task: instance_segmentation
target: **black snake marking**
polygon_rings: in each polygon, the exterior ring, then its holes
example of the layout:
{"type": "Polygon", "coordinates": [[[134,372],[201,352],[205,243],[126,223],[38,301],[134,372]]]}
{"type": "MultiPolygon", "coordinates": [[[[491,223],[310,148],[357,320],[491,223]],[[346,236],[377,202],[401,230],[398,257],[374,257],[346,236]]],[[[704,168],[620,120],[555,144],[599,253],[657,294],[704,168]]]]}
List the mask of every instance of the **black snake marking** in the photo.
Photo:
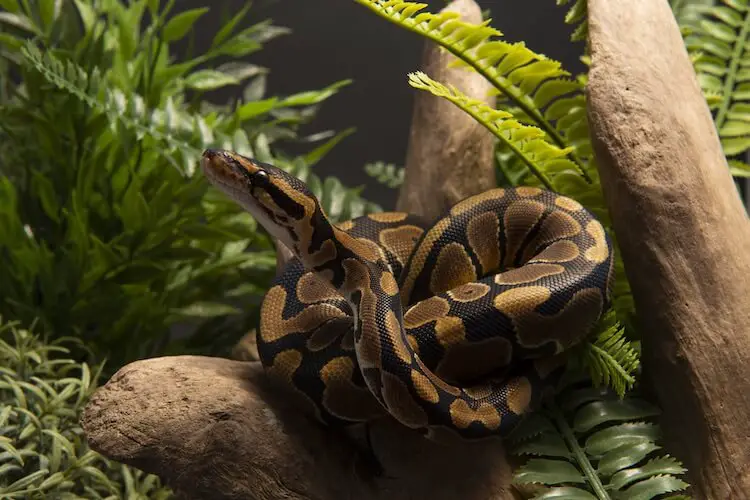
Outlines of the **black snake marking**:
{"type": "Polygon", "coordinates": [[[533,186],[490,190],[460,202],[429,227],[412,215],[396,212],[372,214],[335,226],[328,221],[318,202],[302,182],[278,168],[227,151],[205,151],[201,167],[211,182],[247,209],[275,237],[282,241],[296,256],[273,283],[263,301],[258,339],[259,354],[269,376],[287,387],[313,415],[327,424],[366,421],[388,413],[405,425],[435,438],[505,436],[538,403],[560,374],[566,350],[583,340],[610,304],[613,279],[613,247],[601,224],[579,202],[533,186]]]}

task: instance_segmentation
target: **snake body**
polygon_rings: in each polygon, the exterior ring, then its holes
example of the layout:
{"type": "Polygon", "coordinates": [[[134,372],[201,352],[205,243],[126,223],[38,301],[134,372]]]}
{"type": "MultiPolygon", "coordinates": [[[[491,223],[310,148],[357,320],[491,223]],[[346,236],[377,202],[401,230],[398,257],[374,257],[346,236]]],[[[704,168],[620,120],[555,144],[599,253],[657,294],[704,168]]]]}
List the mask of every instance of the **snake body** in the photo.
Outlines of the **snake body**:
{"type": "Polygon", "coordinates": [[[437,439],[445,437],[477,438],[507,435],[557,381],[564,365],[566,351],[587,336],[610,304],[613,279],[613,247],[602,225],[577,201],[536,187],[499,188],[462,200],[431,225],[408,213],[392,212],[372,214],[336,225],[330,223],[316,198],[302,182],[278,168],[227,151],[207,150],[200,165],[210,181],[249,211],[274,236],[296,255],[272,284],[263,301],[257,347],[268,376],[286,387],[315,418],[330,424],[361,422],[389,414],[401,423],[437,439]]]}

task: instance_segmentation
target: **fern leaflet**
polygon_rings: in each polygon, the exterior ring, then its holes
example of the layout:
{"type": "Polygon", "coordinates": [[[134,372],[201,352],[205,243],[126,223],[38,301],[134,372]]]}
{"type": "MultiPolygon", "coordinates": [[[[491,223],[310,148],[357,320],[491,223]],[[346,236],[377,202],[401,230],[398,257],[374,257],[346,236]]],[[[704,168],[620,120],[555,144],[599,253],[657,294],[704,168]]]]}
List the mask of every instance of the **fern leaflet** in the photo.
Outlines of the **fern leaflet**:
{"type": "Polygon", "coordinates": [[[569,78],[569,73],[561,68],[560,63],[535,53],[522,43],[510,43],[494,38],[503,34],[489,25],[490,20],[474,25],[460,20],[458,13],[446,11],[435,14],[422,11],[426,4],[393,0],[354,0],[380,16],[396,24],[435,42],[457,57],[456,64],[468,66],[486,78],[512,105],[509,110],[519,120],[533,124],[543,131],[557,148],[564,150],[579,172],[587,181],[591,181],[588,169],[576,148],[568,149],[570,142],[564,132],[571,128],[571,121],[580,121],[580,114],[568,116],[568,103],[563,98],[572,94],[581,94],[581,83],[569,78]]]}
{"type": "MultiPolygon", "coordinates": [[[[577,25],[574,31],[571,35],[571,41],[586,41],[588,33],[587,8],[587,0],[573,0],[573,4],[566,15],[565,20],[566,23],[572,25],[577,25]]],[[[558,6],[569,4],[572,0],[556,0],[558,6]]]]}
{"type": "Polygon", "coordinates": [[[595,386],[605,385],[613,388],[616,393],[621,397],[632,388],[636,381],[635,374],[640,365],[640,356],[638,351],[634,346],[625,336],[625,330],[623,326],[615,321],[613,312],[609,311],[603,320],[599,333],[594,341],[584,344],[583,362],[595,386]]]}
{"type": "Polygon", "coordinates": [[[742,153],[750,147],[750,52],[747,48],[750,44],[750,6],[745,2],[723,0],[721,5],[704,6],[694,9],[697,17],[689,23],[689,33],[684,41],[691,52],[702,52],[695,62],[695,66],[702,89],[710,99],[709,104],[716,110],[715,121],[725,155],[734,156],[742,153]]]}
{"type": "Polygon", "coordinates": [[[638,498],[651,498],[686,489],[689,485],[678,477],[687,471],[681,463],[668,455],[660,456],[656,455],[661,434],[658,426],[648,420],[658,415],[658,409],[637,398],[618,399],[607,391],[571,385],[557,397],[555,401],[543,411],[536,413],[520,424],[511,437],[514,444],[513,453],[517,455],[532,456],[514,475],[513,483],[521,492],[537,500],[564,498],[611,500],[638,498]]]}
{"type": "Polygon", "coordinates": [[[446,86],[432,79],[422,72],[416,72],[409,75],[409,84],[416,88],[428,91],[434,95],[445,98],[469,114],[496,136],[499,140],[515,153],[534,174],[540,182],[550,190],[554,190],[552,183],[544,172],[547,170],[575,168],[572,162],[565,157],[571,148],[561,149],[547,142],[544,133],[541,129],[523,124],[516,120],[512,114],[506,111],[493,109],[485,103],[477,99],[470,98],[453,86],[446,86]]]}
{"type": "Polygon", "coordinates": [[[385,163],[381,161],[366,164],[364,168],[366,173],[380,183],[385,185],[390,188],[395,188],[400,186],[403,182],[405,174],[405,169],[392,164],[385,163]]]}

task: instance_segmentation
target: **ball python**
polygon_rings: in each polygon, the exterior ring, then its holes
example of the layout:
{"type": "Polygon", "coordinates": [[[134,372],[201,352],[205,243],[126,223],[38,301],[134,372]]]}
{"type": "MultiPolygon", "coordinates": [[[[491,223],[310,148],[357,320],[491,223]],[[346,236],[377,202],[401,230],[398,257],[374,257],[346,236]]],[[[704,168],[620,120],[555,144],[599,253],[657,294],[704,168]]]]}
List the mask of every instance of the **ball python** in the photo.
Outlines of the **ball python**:
{"type": "Polygon", "coordinates": [[[248,211],[269,234],[291,250],[294,256],[274,282],[263,299],[257,342],[260,358],[269,377],[285,386],[315,418],[329,424],[363,422],[388,414],[404,425],[437,440],[456,437],[466,439],[505,436],[549,393],[564,367],[566,351],[587,336],[610,304],[614,272],[613,246],[601,223],[577,201],[537,187],[497,188],[462,200],[431,225],[410,214],[395,212],[374,213],[341,224],[330,223],[319,202],[303,182],[281,169],[226,150],[205,150],[200,165],[208,181],[248,211]]]}

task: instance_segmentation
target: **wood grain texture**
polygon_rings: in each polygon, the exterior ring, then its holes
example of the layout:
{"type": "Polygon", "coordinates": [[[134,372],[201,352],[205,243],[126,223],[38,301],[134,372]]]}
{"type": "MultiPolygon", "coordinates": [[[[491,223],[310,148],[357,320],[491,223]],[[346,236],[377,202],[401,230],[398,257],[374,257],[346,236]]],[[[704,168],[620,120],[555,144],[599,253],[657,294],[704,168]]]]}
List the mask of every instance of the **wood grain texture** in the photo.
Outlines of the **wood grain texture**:
{"type": "Polygon", "coordinates": [[[369,430],[373,453],[384,469],[378,473],[350,441],[314,423],[302,415],[291,399],[269,384],[259,363],[194,356],[174,356],[137,361],[122,368],[94,394],[83,415],[82,422],[90,446],[108,457],[162,476],[181,498],[198,499],[387,499],[485,500],[513,498],[508,486],[510,473],[501,448],[497,443],[442,445],[429,441],[389,419],[373,423],[369,430]]]}
{"type": "Polygon", "coordinates": [[[750,491],[750,276],[750,223],[730,177],[710,112],[701,93],[677,26],[666,0],[632,0],[628,2],[588,0],[589,37],[592,60],[588,84],[589,116],[603,187],[635,299],[643,340],[644,374],[664,412],[663,423],[669,451],[686,463],[698,499],[746,499],[750,491]]]}

